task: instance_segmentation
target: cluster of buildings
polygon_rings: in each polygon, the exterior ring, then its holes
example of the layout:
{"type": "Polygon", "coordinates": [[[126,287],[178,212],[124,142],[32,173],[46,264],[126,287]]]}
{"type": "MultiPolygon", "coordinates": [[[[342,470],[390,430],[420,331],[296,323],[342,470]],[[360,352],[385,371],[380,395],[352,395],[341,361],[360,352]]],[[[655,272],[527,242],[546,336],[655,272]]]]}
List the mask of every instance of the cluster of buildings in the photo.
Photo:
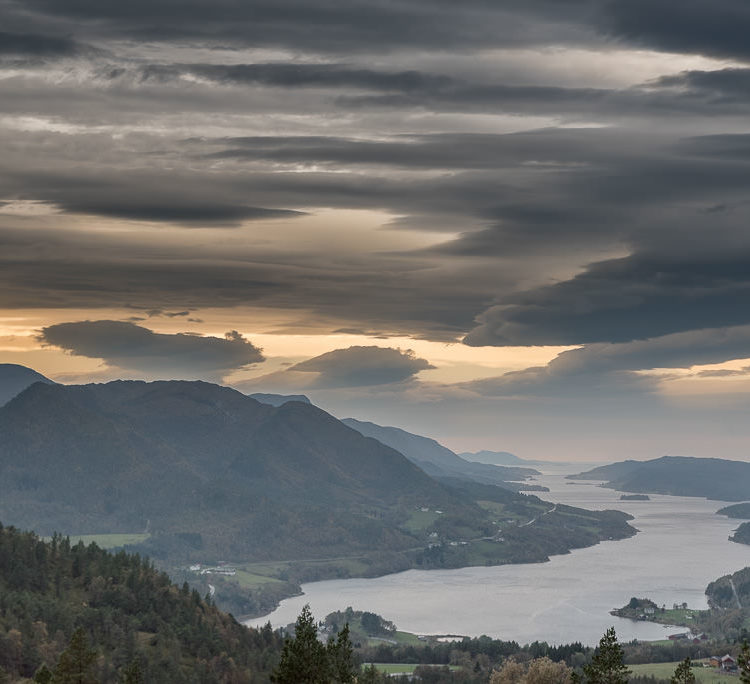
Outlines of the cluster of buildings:
{"type": "Polygon", "coordinates": [[[189,566],[189,571],[204,575],[208,575],[212,574],[228,576],[236,576],[236,568],[230,566],[224,561],[219,561],[216,566],[204,566],[201,564],[196,564],[189,566]]]}

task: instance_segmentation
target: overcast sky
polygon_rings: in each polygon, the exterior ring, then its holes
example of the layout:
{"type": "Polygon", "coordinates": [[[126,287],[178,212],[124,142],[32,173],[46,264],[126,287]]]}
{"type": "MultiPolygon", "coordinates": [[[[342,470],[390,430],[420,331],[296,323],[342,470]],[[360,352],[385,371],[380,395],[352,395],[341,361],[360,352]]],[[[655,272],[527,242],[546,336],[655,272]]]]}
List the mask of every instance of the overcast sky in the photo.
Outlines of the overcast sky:
{"type": "Polygon", "coordinates": [[[747,459],[750,357],[750,5],[746,0],[409,0],[129,0],[0,0],[0,362],[22,363],[63,382],[169,377],[201,378],[251,391],[304,392],[329,411],[429,434],[458,450],[505,449],[530,458],[605,460],[673,454],[747,459]]]}

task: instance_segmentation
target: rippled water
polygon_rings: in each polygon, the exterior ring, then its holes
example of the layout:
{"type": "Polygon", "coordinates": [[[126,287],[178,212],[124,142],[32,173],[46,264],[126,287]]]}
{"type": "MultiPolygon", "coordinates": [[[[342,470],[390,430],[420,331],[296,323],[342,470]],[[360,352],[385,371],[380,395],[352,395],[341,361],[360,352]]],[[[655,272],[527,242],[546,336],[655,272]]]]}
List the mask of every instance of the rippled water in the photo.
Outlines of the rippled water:
{"type": "Polygon", "coordinates": [[[423,634],[486,635],[525,643],[537,640],[559,643],[578,641],[594,645],[608,626],[614,625],[620,640],[663,638],[673,630],[662,626],[612,617],[608,612],[627,603],[631,596],[648,597],[660,605],[687,602],[692,608],[706,608],[705,587],[712,580],[750,565],[750,546],[728,542],[728,537],[739,522],[714,514],[724,503],[695,498],[652,495],[649,502],[619,501],[619,493],[590,484],[568,484],[559,468],[537,479],[552,491],[541,494],[545,500],[593,509],[617,508],[636,516],[632,524],[641,532],[629,540],[607,542],[552,558],[548,563],[424,571],[412,570],[379,578],[324,581],[303,585],[304,596],[286,599],[274,613],[246,623],[259,626],[270,620],[275,627],[293,622],[306,602],[318,618],[351,605],[356,610],[369,610],[395,622],[400,629],[423,634]]]}

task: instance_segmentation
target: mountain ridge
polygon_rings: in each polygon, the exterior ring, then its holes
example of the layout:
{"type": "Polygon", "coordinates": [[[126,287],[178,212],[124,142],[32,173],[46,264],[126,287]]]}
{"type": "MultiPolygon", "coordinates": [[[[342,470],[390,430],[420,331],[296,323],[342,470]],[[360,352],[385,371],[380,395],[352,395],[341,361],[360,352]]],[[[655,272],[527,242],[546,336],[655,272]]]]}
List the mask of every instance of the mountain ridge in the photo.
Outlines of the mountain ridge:
{"type": "Polygon", "coordinates": [[[511,489],[533,489],[544,491],[542,487],[510,484],[517,482],[523,482],[540,473],[534,469],[492,465],[467,461],[432,438],[414,434],[400,428],[379,425],[368,421],[361,421],[351,418],[342,419],[342,423],[397,450],[432,476],[438,478],[460,478],[487,484],[493,484],[511,489]]]}
{"type": "Polygon", "coordinates": [[[604,486],[619,491],[638,493],[704,497],[711,500],[728,501],[745,501],[750,491],[750,463],[723,459],[673,456],[664,456],[650,461],[638,461],[630,460],[597,467],[579,474],[565,476],[570,479],[605,480],[604,486]]]}
{"type": "Polygon", "coordinates": [[[48,384],[57,384],[40,373],[23,365],[2,363],[0,366],[0,407],[7,403],[21,392],[31,385],[36,382],[40,382],[48,384]]]}

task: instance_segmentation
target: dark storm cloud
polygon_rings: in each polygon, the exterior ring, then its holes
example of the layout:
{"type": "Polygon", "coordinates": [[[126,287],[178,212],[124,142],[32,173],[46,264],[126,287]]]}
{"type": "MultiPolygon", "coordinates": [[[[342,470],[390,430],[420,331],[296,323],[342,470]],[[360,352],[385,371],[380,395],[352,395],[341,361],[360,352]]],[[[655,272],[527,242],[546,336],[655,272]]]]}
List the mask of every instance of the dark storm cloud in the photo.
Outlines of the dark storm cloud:
{"type": "Polygon", "coordinates": [[[89,0],[61,3],[49,0],[5,0],[4,5],[11,16],[19,22],[35,12],[34,21],[66,27],[76,26],[78,30],[103,37],[117,37],[145,40],[200,40],[209,43],[261,46],[277,46],[326,52],[379,50],[400,47],[427,47],[438,48],[506,44],[544,43],[552,35],[569,40],[583,31],[574,22],[582,18],[586,2],[568,2],[564,11],[549,2],[506,3],[502,7],[480,0],[468,0],[458,5],[440,0],[411,0],[399,3],[385,3],[368,0],[306,2],[302,0],[255,0],[241,4],[231,0],[193,0],[178,2],[174,0],[135,0],[126,4],[89,0]]]}
{"type": "Polygon", "coordinates": [[[55,0],[7,0],[1,5],[15,24],[31,20],[46,26],[77,30],[97,36],[147,40],[201,40],[207,43],[274,46],[330,52],[406,48],[470,48],[495,46],[564,44],[615,40],[621,43],[671,52],[698,53],[726,57],[747,58],[750,50],[746,37],[750,19],[750,10],[744,0],[604,0],[536,1],[493,3],[482,0],[467,0],[459,4],[434,0],[412,0],[396,4],[362,0],[346,2],[304,2],[300,0],[258,0],[239,4],[230,0],[176,2],[172,0],[138,0],[126,4],[88,0],[61,3],[55,0]]]}
{"type": "Polygon", "coordinates": [[[275,252],[263,253],[235,241],[213,249],[206,245],[157,243],[147,235],[101,235],[93,239],[89,233],[26,229],[0,231],[0,308],[126,308],[147,311],[155,308],[188,307],[192,309],[245,306],[290,312],[286,330],[292,332],[329,325],[332,330],[346,323],[374,328],[386,335],[413,335],[419,338],[454,340],[471,324],[473,313],[487,304],[486,283],[480,269],[473,268],[462,278],[418,260],[366,257],[347,266],[335,255],[293,254],[275,252]]]}
{"type": "Polygon", "coordinates": [[[108,320],[62,323],[43,328],[38,339],[46,345],[58,347],[78,356],[103,359],[111,366],[140,372],[182,376],[186,373],[190,376],[220,377],[230,371],[264,361],[262,351],[235,331],[228,332],[224,338],[204,337],[188,334],[160,334],[132,323],[108,320]]]}
{"type": "Polygon", "coordinates": [[[353,67],[345,64],[331,63],[322,64],[288,63],[258,63],[254,64],[234,64],[152,65],[139,68],[138,73],[143,80],[169,81],[185,74],[189,74],[221,83],[238,84],[257,84],[284,88],[307,87],[330,88],[349,88],[406,92],[442,88],[455,85],[455,80],[443,74],[433,74],[412,70],[392,72],[353,67]]]}
{"type": "Polygon", "coordinates": [[[421,371],[435,368],[427,360],[416,357],[412,351],[372,346],[355,346],[345,349],[340,349],[328,352],[290,367],[286,372],[316,373],[317,375],[309,388],[334,388],[371,386],[402,382],[411,378],[421,371]]]}
{"type": "Polygon", "coordinates": [[[71,38],[52,35],[43,35],[12,33],[0,31],[0,57],[9,56],[48,58],[53,57],[72,57],[87,54],[91,55],[97,52],[93,47],[79,43],[71,38]]]}
{"type": "MultiPolygon", "coordinates": [[[[601,76],[589,87],[586,73],[567,78],[568,88],[512,55],[512,69],[483,48],[545,47],[545,60],[566,63],[564,47],[623,51],[631,43],[657,46],[667,11],[684,6],[658,0],[652,27],[636,28],[652,11],[641,2],[569,1],[409,0],[401,3],[280,0],[273,2],[138,0],[126,4],[77,0],[0,0],[0,18],[9,52],[80,58],[26,73],[9,72],[2,82],[4,113],[0,134],[0,202],[35,200],[62,214],[54,230],[31,230],[28,216],[13,223],[0,215],[0,299],[9,306],[152,306],[171,310],[243,305],[302,311],[334,328],[453,339],[480,323],[466,338],[469,344],[540,344],[614,342],[748,322],[741,305],[749,283],[742,270],[750,247],[743,235],[750,213],[746,198],[750,156],[744,132],[750,102],[747,70],[686,71],[625,88],[601,76]],[[275,236],[265,220],[320,209],[376,210],[394,218],[388,228],[449,233],[450,240],[386,239],[369,251],[308,255],[292,236],[282,250],[259,249],[275,236]],[[96,223],[82,213],[106,218],[109,229],[121,219],[198,227],[241,227],[238,240],[224,249],[188,241],[187,231],[157,246],[150,226],[128,226],[136,235],[81,237],[64,226],[96,223]],[[545,121],[580,125],[502,135],[509,120],[496,114],[513,114],[512,129],[545,121]],[[107,45],[106,59],[84,55],[80,45],[107,45]]],[[[687,2],[670,39],[688,47],[700,15],[718,43],[729,16],[741,22],[740,4],[687,2]]]]}
{"type": "Polygon", "coordinates": [[[186,198],[167,205],[146,203],[139,197],[126,204],[118,204],[116,200],[107,202],[85,201],[63,201],[62,205],[68,212],[89,214],[142,221],[178,223],[184,225],[201,225],[236,226],[243,221],[278,218],[287,218],[301,215],[301,213],[289,210],[269,209],[257,207],[223,204],[197,204],[186,198]]]}
{"type": "Polygon", "coordinates": [[[747,33],[750,28],[750,5],[744,0],[717,0],[709,2],[705,0],[604,0],[598,4],[597,23],[602,30],[628,43],[670,52],[702,54],[743,59],[750,57],[750,44],[747,39],[747,33]]]}
{"type": "Polygon", "coordinates": [[[576,344],[599,342],[625,342],[692,330],[750,324],[750,312],[744,303],[750,295],[750,272],[747,267],[750,250],[737,253],[730,250],[718,256],[688,256],[680,260],[663,257],[632,256],[593,264],[572,279],[510,296],[507,301],[489,309],[479,317],[479,325],[463,340],[471,346],[498,345],[576,344]]]}
{"type": "MultiPolygon", "coordinates": [[[[228,178],[213,174],[159,169],[155,159],[151,168],[134,170],[109,166],[99,169],[96,162],[89,166],[81,165],[73,175],[62,169],[58,171],[37,169],[15,172],[9,169],[6,190],[47,202],[55,205],[66,212],[132,220],[178,224],[190,227],[219,226],[237,226],[244,221],[299,217],[304,213],[287,209],[269,208],[247,205],[245,192],[229,187],[228,178]]],[[[128,160],[124,158],[120,161],[125,165],[128,160]]],[[[0,161],[0,179],[3,170],[0,161]]]]}
{"type": "Polygon", "coordinates": [[[111,70],[105,74],[109,79],[134,78],[143,83],[155,82],[172,83],[186,76],[195,77],[223,85],[244,86],[262,86],[281,89],[315,88],[329,93],[333,104],[342,110],[375,108],[400,110],[421,109],[449,112],[488,112],[532,113],[536,115],[564,115],[573,119],[600,116],[615,119],[648,116],[669,117],[722,112],[733,114],[746,113],[750,104],[747,82],[747,70],[731,69],[715,72],[695,72],[666,76],[655,81],[625,88],[605,88],[472,82],[466,78],[416,70],[392,71],[359,68],[342,63],[257,63],[253,64],[158,64],[111,70]]]}

